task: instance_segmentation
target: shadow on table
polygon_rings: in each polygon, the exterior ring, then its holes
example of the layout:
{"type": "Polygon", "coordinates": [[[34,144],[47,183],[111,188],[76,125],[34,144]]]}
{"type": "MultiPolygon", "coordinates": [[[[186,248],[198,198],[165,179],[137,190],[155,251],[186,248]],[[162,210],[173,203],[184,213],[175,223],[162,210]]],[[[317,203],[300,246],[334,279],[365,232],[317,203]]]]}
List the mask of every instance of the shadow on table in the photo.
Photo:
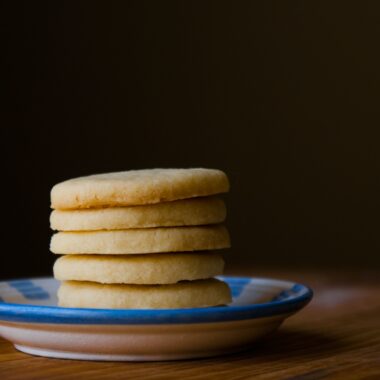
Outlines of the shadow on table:
{"type": "Polygon", "coordinates": [[[320,359],[332,356],[344,351],[345,345],[341,338],[332,333],[328,335],[304,330],[290,329],[283,329],[273,333],[262,340],[253,345],[250,349],[234,354],[222,357],[216,357],[210,360],[227,362],[226,360],[231,362],[238,361],[253,360],[257,362],[282,360],[293,361],[312,359],[320,359]]]}

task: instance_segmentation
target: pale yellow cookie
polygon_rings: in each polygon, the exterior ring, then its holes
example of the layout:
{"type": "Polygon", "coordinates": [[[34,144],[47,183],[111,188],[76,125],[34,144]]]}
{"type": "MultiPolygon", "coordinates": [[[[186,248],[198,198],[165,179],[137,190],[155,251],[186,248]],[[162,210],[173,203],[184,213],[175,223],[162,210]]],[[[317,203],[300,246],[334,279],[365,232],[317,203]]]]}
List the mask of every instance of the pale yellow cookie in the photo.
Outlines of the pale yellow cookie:
{"type": "Polygon", "coordinates": [[[107,230],[172,226],[203,225],[220,223],[224,221],[226,216],[226,208],[223,200],[216,197],[203,197],[155,204],[151,205],[136,206],[92,209],[70,210],[53,210],[50,217],[50,222],[51,228],[55,230],[66,231],[107,230]]]}
{"type": "Polygon", "coordinates": [[[138,255],[68,255],[61,257],[55,262],[54,269],[54,275],[56,279],[61,280],[91,281],[100,283],[115,284],[171,284],[186,280],[192,280],[205,279],[223,274],[224,262],[222,256],[216,253],[211,253],[203,252],[201,253],[179,253],[175,254],[169,253],[138,255]]]}
{"type": "Polygon", "coordinates": [[[58,293],[59,306],[79,308],[127,309],[155,309],[178,308],[209,307],[227,304],[231,302],[231,294],[228,285],[221,281],[214,279],[208,279],[206,280],[188,281],[169,285],[107,285],[89,282],[70,281],[61,283],[58,293]]]}
{"type": "Polygon", "coordinates": [[[230,247],[230,241],[227,229],[221,225],[212,225],[208,226],[155,228],[103,231],[75,232],[59,232],[53,235],[51,240],[50,249],[53,253],[62,254],[143,254],[148,253],[211,250],[226,248],[230,247]]]}
{"type": "Polygon", "coordinates": [[[54,277],[59,280],[91,281],[106,284],[143,284],[147,285],[166,284],[174,284],[177,282],[187,280],[199,280],[220,275],[223,273],[224,262],[222,256],[216,253],[211,253],[207,252],[197,253],[159,253],[147,255],[68,255],[60,257],[54,264],[54,277]]]}
{"type": "Polygon", "coordinates": [[[122,172],[99,174],[67,180],[54,186],[51,192],[51,207],[57,209],[70,209],[100,207],[110,207],[150,204],[209,195],[227,192],[229,188],[228,179],[224,172],[214,169],[196,168],[192,169],[158,169],[134,170],[122,172]]]}

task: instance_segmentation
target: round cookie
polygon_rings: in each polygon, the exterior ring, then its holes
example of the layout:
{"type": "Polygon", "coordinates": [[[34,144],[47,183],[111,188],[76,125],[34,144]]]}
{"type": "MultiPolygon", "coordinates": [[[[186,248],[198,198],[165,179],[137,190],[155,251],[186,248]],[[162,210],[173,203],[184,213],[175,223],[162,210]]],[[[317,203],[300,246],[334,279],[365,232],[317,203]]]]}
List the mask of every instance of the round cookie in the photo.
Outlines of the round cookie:
{"type": "Polygon", "coordinates": [[[140,255],[120,255],[116,256],[110,255],[68,255],[61,257],[55,262],[54,269],[54,275],[56,279],[61,280],[90,281],[99,283],[116,284],[171,284],[186,280],[194,280],[205,279],[223,274],[224,262],[222,256],[215,253],[205,253],[179,253],[175,254],[167,253],[140,255]]]}
{"type": "Polygon", "coordinates": [[[230,241],[227,229],[222,225],[213,225],[209,226],[185,227],[154,228],[107,231],[65,232],[59,232],[53,235],[51,240],[50,249],[53,253],[60,254],[140,254],[164,252],[174,252],[189,251],[221,249],[230,247],[230,241]]]}
{"type": "Polygon", "coordinates": [[[205,307],[215,306],[227,304],[231,302],[231,294],[228,285],[221,281],[214,279],[207,279],[167,285],[109,285],[87,282],[70,281],[62,283],[58,291],[58,306],[80,308],[124,309],[161,309],[182,308],[205,307]]]}
{"type": "Polygon", "coordinates": [[[50,224],[52,229],[63,231],[111,230],[138,228],[144,228],[174,226],[201,225],[213,224],[223,222],[226,216],[226,208],[223,200],[216,197],[204,197],[161,203],[150,205],[92,209],[70,210],[53,210],[50,217],[50,224]]]}
{"type": "Polygon", "coordinates": [[[209,195],[227,192],[229,188],[228,178],[224,172],[214,169],[196,168],[192,169],[157,169],[137,170],[93,175],[71,179],[60,183],[54,186],[51,191],[51,207],[57,209],[72,209],[98,207],[112,207],[150,204],[209,195]]]}

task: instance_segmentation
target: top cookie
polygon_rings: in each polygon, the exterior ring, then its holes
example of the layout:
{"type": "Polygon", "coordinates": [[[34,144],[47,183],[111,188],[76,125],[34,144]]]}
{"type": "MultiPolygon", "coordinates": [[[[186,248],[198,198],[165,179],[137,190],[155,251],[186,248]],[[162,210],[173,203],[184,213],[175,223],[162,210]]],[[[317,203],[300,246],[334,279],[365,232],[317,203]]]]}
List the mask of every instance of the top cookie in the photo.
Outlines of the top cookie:
{"type": "Polygon", "coordinates": [[[76,209],[98,207],[108,207],[142,205],[210,195],[227,192],[229,188],[228,178],[224,172],[215,169],[194,168],[190,169],[157,169],[135,170],[93,175],[71,179],[60,183],[53,187],[51,193],[51,207],[55,209],[76,209]]]}

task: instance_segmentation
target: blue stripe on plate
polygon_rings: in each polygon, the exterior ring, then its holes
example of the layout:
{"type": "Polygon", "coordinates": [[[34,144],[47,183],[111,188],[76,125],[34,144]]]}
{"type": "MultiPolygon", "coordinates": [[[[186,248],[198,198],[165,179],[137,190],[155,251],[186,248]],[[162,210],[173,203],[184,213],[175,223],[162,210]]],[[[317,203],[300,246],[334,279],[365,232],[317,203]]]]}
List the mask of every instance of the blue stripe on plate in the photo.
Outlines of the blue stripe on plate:
{"type": "MultiPolygon", "coordinates": [[[[271,302],[241,306],[226,306],[205,308],[179,309],[130,310],[122,309],[113,310],[95,309],[85,309],[27,305],[19,304],[0,303],[0,320],[16,322],[65,324],[103,324],[108,325],[139,324],[173,324],[219,322],[259,318],[295,312],[305,306],[311,299],[313,294],[311,289],[303,285],[286,282],[281,282],[288,285],[284,287],[293,291],[292,297],[275,300],[271,302]]],[[[245,286],[253,279],[238,277],[222,277],[233,289],[245,286]]],[[[267,279],[268,283],[277,281],[267,279]]]]}
{"type": "Polygon", "coordinates": [[[303,290],[302,285],[298,284],[294,284],[290,289],[285,290],[281,292],[272,299],[272,301],[278,301],[294,297],[297,297],[299,293],[303,290]]]}
{"type": "Polygon", "coordinates": [[[36,285],[30,280],[14,280],[8,282],[8,285],[14,288],[20,293],[22,294],[24,298],[32,300],[45,300],[50,298],[50,297],[49,293],[45,291],[42,287],[36,285]]]}
{"type": "Polygon", "coordinates": [[[233,298],[238,298],[242,293],[247,285],[251,282],[251,278],[243,278],[245,277],[241,278],[233,284],[229,284],[233,298]]]}

